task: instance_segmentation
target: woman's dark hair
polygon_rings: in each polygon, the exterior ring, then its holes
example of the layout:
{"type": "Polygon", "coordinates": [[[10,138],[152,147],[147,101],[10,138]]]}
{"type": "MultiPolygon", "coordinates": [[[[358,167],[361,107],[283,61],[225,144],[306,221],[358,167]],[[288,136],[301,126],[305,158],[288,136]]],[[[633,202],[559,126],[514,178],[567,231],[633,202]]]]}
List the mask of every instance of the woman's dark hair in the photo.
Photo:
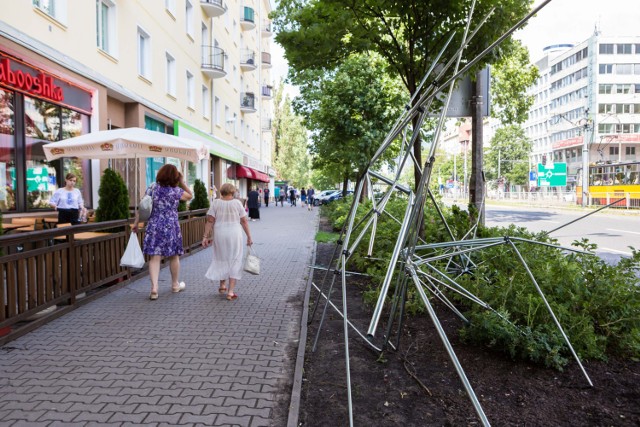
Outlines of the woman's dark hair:
{"type": "Polygon", "coordinates": [[[166,164],[159,169],[156,177],[156,181],[159,185],[164,186],[176,187],[181,179],[182,175],[173,164],[166,164]]]}
{"type": "Polygon", "coordinates": [[[68,173],[65,177],[65,180],[77,179],[77,176],[76,175],[72,173],[68,173]]]}

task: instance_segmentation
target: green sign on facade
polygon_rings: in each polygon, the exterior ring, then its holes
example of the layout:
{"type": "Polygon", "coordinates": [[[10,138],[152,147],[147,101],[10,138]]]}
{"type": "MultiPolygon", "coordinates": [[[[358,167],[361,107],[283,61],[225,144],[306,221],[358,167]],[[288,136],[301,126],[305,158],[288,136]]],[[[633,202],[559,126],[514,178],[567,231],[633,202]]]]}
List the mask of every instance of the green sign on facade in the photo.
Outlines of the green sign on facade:
{"type": "Polygon", "coordinates": [[[567,163],[555,163],[544,165],[542,163],[538,163],[538,187],[553,186],[567,186],[567,163]]]}

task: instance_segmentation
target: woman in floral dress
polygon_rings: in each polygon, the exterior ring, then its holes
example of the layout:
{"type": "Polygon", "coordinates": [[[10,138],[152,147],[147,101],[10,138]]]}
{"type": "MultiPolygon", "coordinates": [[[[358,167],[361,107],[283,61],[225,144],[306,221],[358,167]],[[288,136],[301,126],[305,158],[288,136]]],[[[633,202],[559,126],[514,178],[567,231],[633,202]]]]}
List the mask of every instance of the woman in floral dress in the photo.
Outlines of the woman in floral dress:
{"type": "MultiPolygon", "coordinates": [[[[185,289],[185,282],[179,282],[180,261],[178,257],[184,253],[181,231],[179,225],[177,208],[180,201],[189,201],[192,197],[192,192],[185,183],[181,174],[174,165],[166,164],[158,171],[155,184],[146,190],[146,194],[152,195],[153,205],[151,215],[146,225],[143,246],[143,253],[150,256],[149,265],[149,274],[151,282],[151,291],[149,300],[158,300],[158,283],[161,259],[163,257],[169,257],[169,261],[172,280],[172,292],[177,293],[185,289]]],[[[138,213],[136,213],[133,232],[137,232],[138,218],[138,213]]]]}
{"type": "Polygon", "coordinates": [[[248,247],[253,244],[247,219],[247,215],[240,201],[234,198],[235,188],[232,184],[226,183],[221,186],[220,191],[221,198],[214,200],[207,214],[202,244],[206,248],[213,243],[213,259],[205,275],[209,279],[213,281],[219,281],[219,294],[226,294],[227,300],[232,301],[238,298],[235,289],[236,283],[242,276],[243,253],[242,232],[246,234],[248,247]],[[228,279],[228,289],[226,284],[228,279]]]}

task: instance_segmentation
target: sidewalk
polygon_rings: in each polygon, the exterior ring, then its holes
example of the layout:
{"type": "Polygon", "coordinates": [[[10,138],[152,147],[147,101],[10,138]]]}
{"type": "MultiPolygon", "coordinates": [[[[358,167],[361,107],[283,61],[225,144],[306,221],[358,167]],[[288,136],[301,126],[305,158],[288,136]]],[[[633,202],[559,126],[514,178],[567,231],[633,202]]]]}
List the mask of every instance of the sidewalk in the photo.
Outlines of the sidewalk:
{"type": "Polygon", "coordinates": [[[183,293],[171,294],[169,267],[162,268],[158,301],[148,301],[150,285],[148,276],[82,307],[0,348],[0,425],[202,425],[277,426],[286,424],[299,336],[304,293],[311,260],[318,217],[318,209],[311,212],[285,204],[284,208],[272,206],[260,210],[262,220],[250,223],[255,248],[262,261],[262,274],[258,276],[245,275],[237,286],[238,300],[231,303],[217,293],[217,286],[203,277],[211,258],[210,248],[183,258],[181,276],[188,286],[183,293]]]}

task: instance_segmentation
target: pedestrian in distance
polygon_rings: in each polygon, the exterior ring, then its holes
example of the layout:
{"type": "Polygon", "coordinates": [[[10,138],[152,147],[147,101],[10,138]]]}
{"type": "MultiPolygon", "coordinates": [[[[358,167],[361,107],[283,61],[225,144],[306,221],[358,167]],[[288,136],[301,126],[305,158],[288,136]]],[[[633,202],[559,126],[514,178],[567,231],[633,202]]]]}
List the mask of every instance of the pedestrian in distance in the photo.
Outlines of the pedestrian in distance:
{"type": "Polygon", "coordinates": [[[268,209],[269,200],[270,190],[267,188],[265,188],[263,193],[264,197],[265,208],[266,206],[268,209]]]}
{"type": "MultiPolygon", "coordinates": [[[[184,181],[183,176],[174,165],[166,164],[157,172],[156,183],[147,189],[145,193],[152,196],[152,211],[146,226],[143,244],[143,253],[150,256],[149,265],[149,273],[151,284],[150,300],[158,300],[158,283],[161,261],[162,257],[168,257],[169,261],[172,283],[171,287],[173,293],[178,293],[184,290],[186,286],[184,282],[179,282],[180,262],[179,256],[184,254],[182,236],[178,216],[178,202],[191,200],[193,196],[191,191],[184,181]]],[[[139,215],[136,211],[134,222],[133,233],[138,231],[139,215]]]]}
{"type": "Polygon", "coordinates": [[[287,194],[286,187],[282,187],[281,190],[279,198],[280,198],[281,206],[282,208],[284,205],[284,201],[287,196],[287,194]]]}
{"type": "Polygon", "coordinates": [[[212,261],[205,275],[209,279],[213,281],[219,281],[219,294],[226,294],[226,299],[230,301],[236,300],[238,296],[235,292],[236,282],[242,278],[243,258],[242,231],[247,237],[247,247],[253,244],[245,210],[240,201],[234,198],[235,187],[229,183],[224,183],[220,189],[220,198],[213,201],[212,205],[207,213],[204,233],[202,243],[203,247],[213,246],[213,254],[212,261]]]}
{"type": "Polygon", "coordinates": [[[290,201],[290,205],[291,207],[296,206],[296,190],[292,187],[291,186],[289,191],[290,201]]]}
{"type": "Polygon", "coordinates": [[[304,208],[307,200],[307,194],[305,189],[303,187],[300,193],[301,197],[301,207],[304,208]]]}
{"type": "Polygon", "coordinates": [[[308,191],[307,189],[308,206],[308,210],[312,210],[314,205],[315,197],[315,192],[313,188],[314,187],[309,187],[308,191]]]}
{"type": "Polygon", "coordinates": [[[249,192],[248,197],[247,203],[249,219],[250,218],[252,222],[260,218],[259,208],[260,204],[260,194],[257,187],[255,189],[249,192]]]}
{"type": "Polygon", "coordinates": [[[276,186],[274,189],[274,199],[276,207],[277,207],[278,202],[280,199],[280,187],[276,186]]]}
{"type": "Polygon", "coordinates": [[[50,200],[49,205],[54,209],[58,211],[58,224],[70,223],[74,225],[81,223],[81,219],[86,218],[86,210],[81,192],[75,188],[77,181],[77,177],[72,173],[68,173],[65,177],[65,186],[56,190],[50,200]]]}

